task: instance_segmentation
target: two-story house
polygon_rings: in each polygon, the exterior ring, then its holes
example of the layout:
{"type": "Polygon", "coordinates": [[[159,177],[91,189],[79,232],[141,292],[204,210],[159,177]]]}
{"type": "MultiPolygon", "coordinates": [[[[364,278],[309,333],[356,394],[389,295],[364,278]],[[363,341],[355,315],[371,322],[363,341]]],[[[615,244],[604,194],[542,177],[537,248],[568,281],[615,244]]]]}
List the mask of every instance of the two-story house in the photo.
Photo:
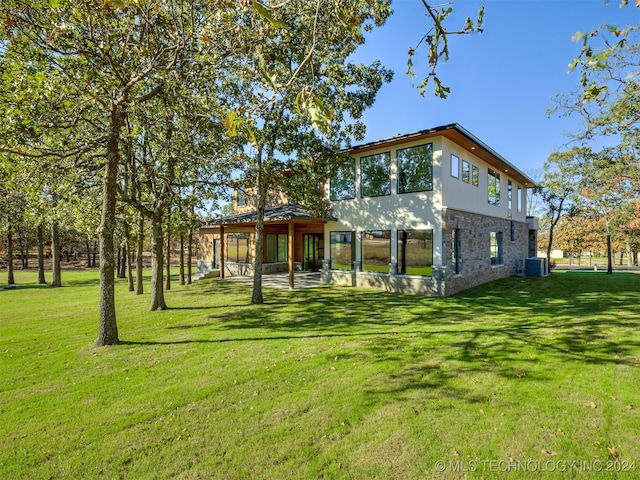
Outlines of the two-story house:
{"type": "MultiPolygon", "coordinates": [[[[317,268],[322,263],[322,282],[333,284],[383,289],[389,291],[429,295],[450,295],[474,286],[523,271],[526,258],[535,256],[536,232],[533,220],[526,214],[526,190],[535,186],[530,178],[493,150],[459,125],[453,124],[355,146],[349,152],[352,158],[329,183],[325,190],[331,201],[332,218],[314,219],[296,205],[275,205],[265,213],[265,271],[288,270],[293,285],[293,270],[317,268]]],[[[211,234],[218,239],[218,260],[214,265],[227,275],[251,273],[252,229],[255,225],[255,211],[219,220],[201,230],[201,235],[211,234]]],[[[207,254],[214,258],[216,253],[212,247],[207,254]]]]}

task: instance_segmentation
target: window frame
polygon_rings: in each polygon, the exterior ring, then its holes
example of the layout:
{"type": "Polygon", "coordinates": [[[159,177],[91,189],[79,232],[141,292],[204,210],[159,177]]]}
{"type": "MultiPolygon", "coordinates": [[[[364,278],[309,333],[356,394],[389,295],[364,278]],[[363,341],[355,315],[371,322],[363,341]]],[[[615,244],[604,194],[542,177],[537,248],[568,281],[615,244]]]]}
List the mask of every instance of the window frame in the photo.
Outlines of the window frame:
{"type": "Polygon", "coordinates": [[[225,261],[231,263],[250,263],[249,251],[250,237],[250,233],[227,233],[225,241],[225,261]],[[246,240],[246,251],[245,260],[243,261],[240,260],[240,240],[246,240]],[[229,246],[233,243],[228,240],[231,235],[235,241],[235,259],[231,259],[229,256],[229,246]]]}
{"type": "MultiPolygon", "coordinates": [[[[420,192],[423,191],[433,191],[433,144],[431,143],[424,144],[396,150],[397,174],[397,194],[420,192]],[[403,153],[413,149],[421,149],[423,148],[428,148],[428,156],[426,168],[428,171],[428,180],[420,182],[420,187],[407,188],[408,185],[414,185],[419,183],[411,180],[407,181],[402,179],[406,177],[402,163],[404,157],[403,153]],[[425,182],[427,185],[423,188],[422,188],[425,182]]],[[[420,172],[426,165],[421,164],[418,169],[420,172]]]]}
{"type": "Polygon", "coordinates": [[[495,232],[491,231],[490,234],[490,263],[492,267],[504,265],[503,260],[503,232],[495,232]]]}
{"type": "Polygon", "coordinates": [[[243,207],[247,205],[247,195],[245,191],[241,188],[239,186],[236,190],[236,205],[239,207],[243,207]]]}
{"type": "Polygon", "coordinates": [[[461,233],[460,229],[453,229],[452,234],[452,275],[460,275],[462,270],[461,259],[461,233]]]}
{"type": "Polygon", "coordinates": [[[479,185],[479,167],[475,165],[472,165],[472,185],[478,187],[479,185]]]}
{"type": "Polygon", "coordinates": [[[409,275],[427,277],[431,277],[433,273],[433,243],[434,229],[397,229],[397,250],[398,264],[397,273],[401,275],[409,275]],[[430,245],[430,250],[427,255],[428,261],[423,265],[409,267],[411,271],[407,268],[407,246],[409,242],[407,236],[410,234],[425,234],[429,235],[427,240],[430,245]],[[423,269],[423,273],[419,272],[423,269]]]}
{"type": "Polygon", "coordinates": [[[356,233],[353,231],[330,231],[329,235],[330,243],[330,270],[348,271],[352,271],[355,259],[355,237],[356,233]],[[339,245],[350,245],[350,263],[348,266],[348,268],[336,267],[336,265],[347,265],[334,262],[335,257],[337,260],[337,255],[334,255],[336,248],[334,245],[338,245],[338,242],[334,242],[334,238],[338,235],[347,235],[347,233],[350,237],[350,242],[340,242],[339,245]]]}
{"type": "Polygon", "coordinates": [[[390,152],[381,152],[381,153],[360,157],[360,198],[372,197],[389,196],[391,193],[391,157],[390,152]],[[378,173],[382,173],[382,176],[386,176],[386,180],[375,192],[373,188],[365,193],[365,175],[380,167],[383,171],[378,173]],[[383,160],[387,165],[374,164],[366,169],[363,166],[363,161],[367,162],[372,161],[372,163],[374,158],[377,161],[383,160]]]}
{"type": "Polygon", "coordinates": [[[362,271],[376,273],[389,274],[389,265],[391,261],[391,230],[369,230],[361,232],[361,243],[360,247],[362,271]],[[368,235],[381,235],[377,238],[382,238],[388,241],[388,252],[386,256],[386,261],[381,264],[373,263],[367,263],[367,258],[376,258],[369,255],[367,245],[370,238],[365,237],[368,235]],[[368,268],[367,265],[371,265],[368,268]]]}
{"type": "Polygon", "coordinates": [[[460,158],[456,155],[452,153],[450,155],[450,174],[452,178],[454,178],[459,179],[460,173],[460,158]],[[454,161],[455,158],[455,163],[454,161]]]}
{"type": "Polygon", "coordinates": [[[463,182],[468,183],[470,183],[470,163],[467,161],[463,159],[462,162],[462,174],[461,178],[463,182]]]}
{"type": "Polygon", "coordinates": [[[500,206],[501,197],[500,178],[500,173],[489,168],[487,175],[487,191],[488,203],[496,206],[500,206]],[[492,185],[493,187],[493,193],[492,190],[492,185]]]}
{"type": "Polygon", "coordinates": [[[348,200],[356,198],[356,187],[355,183],[356,178],[355,169],[355,158],[350,158],[350,162],[345,162],[345,165],[341,165],[335,173],[330,179],[329,186],[329,197],[330,201],[337,201],[348,200]],[[336,195],[335,183],[338,179],[348,187],[340,190],[340,196],[336,195]],[[341,175],[339,174],[349,172],[350,179],[345,174],[344,178],[338,176],[341,175]]]}
{"type": "Polygon", "coordinates": [[[265,263],[283,263],[288,262],[288,234],[278,233],[267,233],[265,236],[265,263]],[[271,250],[275,245],[275,257],[272,256],[273,251],[271,250]],[[275,239],[275,243],[271,244],[270,240],[275,239]],[[284,244],[280,244],[284,238],[284,244]]]}
{"type": "Polygon", "coordinates": [[[523,189],[519,184],[517,187],[517,209],[518,213],[522,213],[523,197],[523,189]]]}

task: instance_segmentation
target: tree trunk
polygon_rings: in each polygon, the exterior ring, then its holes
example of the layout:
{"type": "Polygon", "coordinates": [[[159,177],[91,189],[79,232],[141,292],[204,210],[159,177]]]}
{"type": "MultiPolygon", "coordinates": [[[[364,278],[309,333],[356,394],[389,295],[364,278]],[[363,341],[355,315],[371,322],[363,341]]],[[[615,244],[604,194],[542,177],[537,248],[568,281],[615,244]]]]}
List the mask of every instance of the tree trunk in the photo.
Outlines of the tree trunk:
{"type": "Polygon", "coordinates": [[[121,265],[121,260],[122,256],[121,251],[122,249],[121,242],[118,242],[118,246],[116,255],[115,256],[115,262],[116,262],[115,266],[115,270],[116,276],[120,277],[121,265]]]}
{"type": "Polygon", "coordinates": [[[131,238],[129,230],[127,233],[126,247],[127,253],[127,268],[128,288],[129,292],[135,291],[133,277],[132,262],[133,264],[133,254],[131,238]]]}
{"type": "Polygon", "coordinates": [[[140,212],[138,222],[137,244],[136,261],[136,295],[143,295],[143,255],[144,233],[144,216],[140,212]]]}
{"type": "Polygon", "coordinates": [[[97,268],[97,261],[98,247],[98,243],[94,241],[93,251],[92,258],[92,266],[93,268],[97,268]]]}
{"type": "Polygon", "coordinates": [[[162,219],[162,209],[158,208],[154,213],[152,220],[152,233],[151,237],[152,257],[152,270],[151,289],[152,298],[150,311],[161,310],[166,310],[167,308],[164,297],[163,284],[163,242],[162,219]]]}
{"type": "Polygon", "coordinates": [[[168,292],[171,288],[171,243],[170,230],[169,219],[167,225],[167,241],[166,252],[167,250],[166,259],[166,283],[165,288],[168,292]]]}
{"type": "Polygon", "coordinates": [[[192,280],[191,281],[192,274],[192,254],[193,234],[193,230],[190,228],[188,236],[187,255],[187,284],[191,286],[192,280]]]}
{"type": "Polygon", "coordinates": [[[8,266],[8,279],[7,283],[11,285],[15,284],[14,272],[13,263],[13,238],[11,230],[7,234],[7,244],[8,266]]]}
{"type": "Polygon", "coordinates": [[[24,237],[22,237],[20,241],[21,259],[22,269],[24,270],[28,269],[28,262],[29,242],[28,238],[25,234],[24,237]]]}
{"type": "Polygon", "coordinates": [[[56,287],[62,287],[61,274],[61,250],[59,242],[59,226],[57,221],[54,221],[52,227],[52,282],[51,286],[56,287]]]}
{"type": "Polygon", "coordinates": [[[262,149],[257,154],[257,172],[256,187],[258,198],[257,205],[255,233],[255,250],[254,269],[253,290],[251,303],[256,304],[264,304],[262,292],[262,274],[263,256],[264,218],[267,187],[267,182],[265,178],[265,172],[263,172],[262,149]]]}
{"type": "Polygon", "coordinates": [[[179,272],[180,279],[179,281],[180,285],[185,285],[185,273],[184,250],[184,235],[180,235],[180,253],[179,257],[180,269],[180,274],[179,272]]]}
{"type": "Polygon", "coordinates": [[[42,224],[38,224],[37,229],[38,256],[38,284],[46,284],[44,265],[44,235],[43,228],[42,224]]]}
{"type": "Polygon", "coordinates": [[[85,244],[87,257],[87,268],[91,268],[92,265],[91,260],[91,250],[90,243],[88,235],[85,240],[85,244]]]}
{"type": "Polygon", "coordinates": [[[111,131],[107,145],[107,157],[103,180],[103,200],[101,218],[101,223],[98,230],[99,234],[100,250],[100,319],[98,337],[96,341],[97,346],[113,345],[119,342],[115,305],[114,252],[114,239],[116,200],[117,178],[119,155],[119,135],[123,122],[123,114],[115,108],[111,118],[111,131]]]}
{"type": "Polygon", "coordinates": [[[607,270],[607,274],[611,274],[613,273],[612,262],[612,252],[611,241],[611,237],[610,233],[607,232],[606,240],[607,242],[607,253],[608,261],[607,270]]]}
{"type": "Polygon", "coordinates": [[[120,270],[118,277],[123,279],[126,278],[127,256],[128,252],[126,240],[125,240],[121,247],[121,251],[120,270]]]}

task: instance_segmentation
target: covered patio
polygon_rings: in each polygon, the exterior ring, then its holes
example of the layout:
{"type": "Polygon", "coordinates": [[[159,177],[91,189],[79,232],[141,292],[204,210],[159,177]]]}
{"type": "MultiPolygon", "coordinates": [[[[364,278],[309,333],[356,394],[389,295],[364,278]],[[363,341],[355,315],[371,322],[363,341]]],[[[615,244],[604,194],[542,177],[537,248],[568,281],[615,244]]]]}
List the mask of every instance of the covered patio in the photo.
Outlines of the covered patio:
{"type": "MultiPolygon", "coordinates": [[[[287,274],[289,288],[295,288],[295,272],[314,272],[320,270],[324,256],[324,225],[333,218],[317,218],[296,204],[286,204],[265,210],[264,221],[263,254],[263,274],[287,274]]],[[[255,241],[256,211],[219,219],[201,227],[199,232],[203,259],[198,261],[205,263],[207,268],[220,271],[220,278],[252,276],[254,271],[256,248],[255,241]]]]}

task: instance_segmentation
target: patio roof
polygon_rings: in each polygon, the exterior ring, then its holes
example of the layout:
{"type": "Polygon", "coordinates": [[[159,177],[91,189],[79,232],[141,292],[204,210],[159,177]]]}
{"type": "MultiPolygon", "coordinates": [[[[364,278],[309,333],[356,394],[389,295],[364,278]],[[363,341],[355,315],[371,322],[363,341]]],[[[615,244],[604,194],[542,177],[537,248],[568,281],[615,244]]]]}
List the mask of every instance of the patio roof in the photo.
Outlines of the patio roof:
{"type": "MultiPolygon", "coordinates": [[[[335,217],[318,218],[310,214],[308,211],[296,204],[287,204],[271,208],[265,210],[264,218],[264,222],[290,221],[335,221],[335,217]]],[[[253,211],[248,213],[225,217],[213,221],[204,226],[215,226],[232,224],[251,223],[255,223],[257,219],[257,212],[253,211]]]]}

